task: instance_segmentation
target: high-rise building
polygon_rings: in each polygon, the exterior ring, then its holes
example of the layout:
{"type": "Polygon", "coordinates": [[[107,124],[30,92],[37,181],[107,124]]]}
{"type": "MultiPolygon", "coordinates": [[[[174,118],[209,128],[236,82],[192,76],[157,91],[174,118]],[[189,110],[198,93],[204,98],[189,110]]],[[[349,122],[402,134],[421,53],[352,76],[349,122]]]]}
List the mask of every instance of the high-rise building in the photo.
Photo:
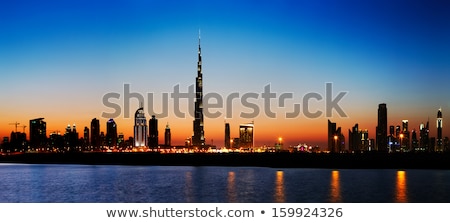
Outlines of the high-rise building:
{"type": "Polygon", "coordinates": [[[36,119],[30,120],[29,130],[30,132],[30,146],[33,148],[42,148],[46,147],[46,139],[47,141],[46,132],[46,122],[42,120],[45,118],[38,118],[36,119]]]}
{"type": "Polygon", "coordinates": [[[83,137],[83,147],[85,148],[89,146],[89,141],[90,143],[89,139],[90,135],[89,137],[89,132],[90,132],[88,127],[86,125],[84,128],[83,134],[84,132],[83,137]]]}
{"type": "Polygon", "coordinates": [[[378,111],[378,124],[376,128],[376,138],[377,150],[381,152],[386,152],[388,151],[387,138],[387,108],[385,103],[381,103],[383,104],[379,104],[378,111]]]}
{"type": "Polygon", "coordinates": [[[166,124],[165,133],[165,137],[164,139],[165,143],[165,147],[170,147],[171,145],[171,133],[170,128],[168,123],[166,124]]]}
{"type": "Polygon", "coordinates": [[[117,126],[114,120],[113,119],[109,119],[107,122],[107,128],[106,139],[106,143],[108,147],[116,147],[117,145],[117,140],[118,136],[117,131],[117,126]]]}
{"type": "Polygon", "coordinates": [[[331,152],[338,153],[345,150],[345,138],[343,134],[342,135],[341,127],[337,127],[336,124],[328,120],[328,150],[331,152]]]}
{"type": "Polygon", "coordinates": [[[100,133],[100,123],[98,119],[94,118],[91,122],[91,144],[90,142],[91,148],[95,149],[99,149],[101,144],[100,133]]]}
{"type": "Polygon", "coordinates": [[[156,115],[152,115],[152,117],[149,121],[149,139],[148,144],[150,148],[157,148],[158,146],[158,121],[155,116],[156,115]]]}
{"type": "Polygon", "coordinates": [[[401,151],[409,151],[410,149],[410,133],[408,129],[408,120],[402,120],[402,130],[400,134],[400,139],[401,151]]]}
{"type": "Polygon", "coordinates": [[[203,88],[202,65],[201,51],[200,42],[200,32],[199,34],[198,57],[197,71],[196,84],[196,91],[195,110],[195,118],[193,122],[193,131],[192,142],[193,146],[201,148],[205,147],[204,127],[203,106],[203,88]]]}
{"type": "Polygon", "coordinates": [[[439,151],[443,151],[443,143],[442,132],[443,122],[442,117],[442,113],[441,109],[439,109],[437,115],[437,135],[436,150],[439,151]]]}
{"type": "Polygon", "coordinates": [[[148,135],[147,132],[147,123],[144,110],[143,111],[143,107],[140,107],[135,113],[134,135],[134,146],[137,147],[143,147],[147,146],[148,135]]]}
{"type": "Polygon", "coordinates": [[[420,141],[419,139],[420,150],[425,151],[430,151],[429,142],[430,141],[429,136],[429,122],[427,121],[426,127],[422,122],[420,125],[420,141]]]}
{"type": "Polygon", "coordinates": [[[354,124],[356,125],[350,130],[349,128],[349,150],[352,151],[356,152],[367,151],[369,150],[369,144],[368,131],[366,130],[360,130],[358,124],[354,124]]]}
{"type": "Polygon", "coordinates": [[[243,148],[253,148],[254,146],[254,140],[253,136],[254,130],[254,123],[252,122],[253,123],[241,124],[240,123],[239,131],[240,135],[239,142],[239,146],[243,148]]]}
{"type": "Polygon", "coordinates": [[[77,132],[75,123],[71,128],[70,123],[68,126],[67,124],[66,130],[64,136],[64,144],[67,151],[76,151],[77,146],[79,146],[78,132],[77,132]]]}
{"type": "Polygon", "coordinates": [[[225,132],[224,147],[228,149],[232,148],[231,147],[230,129],[230,127],[229,123],[225,123],[225,132]]]}
{"type": "Polygon", "coordinates": [[[411,139],[411,150],[414,151],[419,150],[419,142],[417,138],[417,134],[415,129],[412,130],[411,139]]]}

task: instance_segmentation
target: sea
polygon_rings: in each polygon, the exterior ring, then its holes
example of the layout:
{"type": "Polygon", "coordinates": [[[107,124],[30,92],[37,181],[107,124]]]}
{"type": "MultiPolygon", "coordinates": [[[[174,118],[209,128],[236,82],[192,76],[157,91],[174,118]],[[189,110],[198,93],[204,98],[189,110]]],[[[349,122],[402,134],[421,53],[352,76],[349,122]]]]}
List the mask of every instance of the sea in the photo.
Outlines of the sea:
{"type": "Polygon", "coordinates": [[[191,203],[354,203],[450,203],[450,170],[392,169],[324,169],[290,168],[283,169],[260,167],[183,166],[137,166],[115,165],[72,165],[50,164],[19,164],[1,163],[0,168],[0,203],[191,203]]]}

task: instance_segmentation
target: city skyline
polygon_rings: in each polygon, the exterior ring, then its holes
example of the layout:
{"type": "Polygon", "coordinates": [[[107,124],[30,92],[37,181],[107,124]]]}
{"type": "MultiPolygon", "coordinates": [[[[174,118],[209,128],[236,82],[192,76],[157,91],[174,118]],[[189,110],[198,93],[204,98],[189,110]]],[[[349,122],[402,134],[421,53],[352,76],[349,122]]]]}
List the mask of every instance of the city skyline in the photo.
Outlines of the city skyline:
{"type": "MultiPolygon", "coordinates": [[[[376,106],[382,102],[388,105],[387,125],[401,125],[403,120],[409,120],[409,129],[419,131],[420,124],[430,120],[430,136],[438,137],[435,122],[437,108],[442,108],[443,124],[442,137],[450,136],[450,130],[445,123],[450,106],[448,83],[450,83],[450,55],[450,29],[447,3],[418,1],[413,4],[404,4],[400,1],[389,2],[302,2],[267,2],[263,5],[245,1],[236,8],[232,2],[213,3],[195,1],[172,6],[157,2],[126,4],[112,3],[107,10],[99,3],[86,6],[87,2],[55,4],[51,2],[23,4],[9,3],[2,8],[0,25],[8,35],[0,36],[0,72],[3,80],[0,84],[0,102],[5,106],[0,113],[0,135],[9,137],[15,126],[9,124],[19,122],[21,127],[33,119],[43,117],[47,123],[47,134],[53,131],[63,132],[67,124],[76,124],[81,131],[94,118],[100,119],[100,130],[106,133],[106,118],[101,118],[101,113],[109,108],[101,104],[102,96],[109,92],[121,92],[124,83],[130,83],[132,92],[154,92],[157,101],[162,92],[169,92],[178,83],[183,93],[194,83],[198,28],[202,30],[204,93],[215,92],[224,95],[234,92],[261,92],[269,82],[276,93],[293,92],[296,103],[307,92],[317,92],[324,95],[325,83],[333,83],[334,96],[341,91],[349,92],[341,101],[348,118],[341,118],[334,112],[332,117],[306,118],[302,116],[296,119],[255,117],[255,145],[273,145],[280,136],[288,146],[305,143],[327,147],[326,119],[339,124],[344,133],[358,122],[360,129],[368,129],[369,138],[374,138],[377,121],[376,106]]],[[[172,145],[182,145],[192,134],[192,116],[181,120],[170,114],[168,118],[159,119],[161,123],[171,123],[172,145]]],[[[222,146],[224,134],[224,117],[214,119],[204,118],[206,142],[222,146]]],[[[127,118],[114,118],[120,132],[133,137],[133,117],[127,118]]],[[[238,126],[254,120],[235,117],[226,120],[230,125],[230,138],[239,137],[238,126]]],[[[139,105],[132,101],[129,111],[132,115],[139,105]]],[[[310,109],[322,109],[322,102],[317,102],[310,109]]],[[[145,115],[151,115],[144,104],[145,115]]],[[[164,125],[157,130],[164,133],[164,125]]],[[[273,106],[275,113],[281,109],[273,106]]]]}

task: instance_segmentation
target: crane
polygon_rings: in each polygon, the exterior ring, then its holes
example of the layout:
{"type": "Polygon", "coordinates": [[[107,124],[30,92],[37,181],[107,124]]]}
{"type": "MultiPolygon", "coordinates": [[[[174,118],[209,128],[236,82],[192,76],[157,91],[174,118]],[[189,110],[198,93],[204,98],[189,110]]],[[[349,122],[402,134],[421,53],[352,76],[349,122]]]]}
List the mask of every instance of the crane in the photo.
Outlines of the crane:
{"type": "Polygon", "coordinates": [[[23,128],[23,133],[25,133],[25,130],[27,126],[25,125],[20,126],[18,126],[23,128]]]}
{"type": "Polygon", "coordinates": [[[17,132],[17,128],[19,124],[20,125],[21,124],[16,121],[15,123],[9,123],[9,125],[15,125],[15,132],[17,132]]]}

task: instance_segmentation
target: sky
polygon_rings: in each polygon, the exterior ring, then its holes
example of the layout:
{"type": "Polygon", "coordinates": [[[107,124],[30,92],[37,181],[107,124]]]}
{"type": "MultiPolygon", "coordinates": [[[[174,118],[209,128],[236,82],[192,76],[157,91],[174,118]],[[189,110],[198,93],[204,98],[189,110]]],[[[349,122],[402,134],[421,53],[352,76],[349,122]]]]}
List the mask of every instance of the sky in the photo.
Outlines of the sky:
{"type": "MultiPolygon", "coordinates": [[[[121,114],[114,118],[120,131],[127,137],[133,136],[134,113],[139,106],[137,100],[131,98],[129,109],[125,109],[124,85],[128,85],[131,92],[142,94],[154,93],[153,104],[146,96],[143,102],[148,120],[151,116],[149,106],[159,113],[163,110],[162,94],[174,92],[174,86],[179,86],[180,92],[187,92],[189,86],[195,84],[199,31],[200,29],[203,66],[204,94],[216,93],[225,99],[232,93],[255,93],[259,96],[248,100],[260,108],[260,114],[252,118],[242,118],[239,113],[253,111],[238,101],[233,102],[232,117],[205,118],[205,135],[207,142],[223,146],[225,121],[231,124],[231,137],[239,137],[239,124],[255,121],[255,146],[272,145],[282,136],[284,145],[304,143],[326,147],[328,119],[340,126],[347,138],[348,129],[358,122],[360,129],[368,129],[370,138],[375,138],[378,104],[386,102],[388,110],[388,125],[400,125],[402,120],[408,119],[410,130],[419,128],[420,123],[430,120],[430,136],[436,136],[436,117],[438,109],[442,107],[444,136],[450,136],[446,123],[450,116],[450,5],[447,1],[382,0],[252,1],[170,1],[157,0],[101,1],[70,0],[56,1],[17,1],[0,2],[0,136],[8,136],[16,128],[9,123],[19,122],[18,132],[32,119],[43,117],[47,123],[47,132],[64,131],[67,125],[75,124],[80,132],[94,118],[100,119],[101,130],[106,132],[107,117],[102,117],[102,113],[111,113],[115,110],[104,104],[102,99],[109,93],[118,93],[121,97],[109,101],[121,106],[121,114]],[[318,118],[307,117],[302,111],[296,118],[286,118],[284,113],[293,111],[293,104],[300,104],[309,93],[321,94],[323,100],[310,99],[308,108],[311,112],[324,111],[318,118]],[[346,92],[338,104],[345,113],[343,118],[335,109],[330,116],[326,116],[326,83],[332,83],[332,100],[341,92],[346,92]],[[262,110],[264,103],[261,94],[268,84],[277,97],[271,100],[271,111],[277,114],[275,118],[268,117],[262,110]],[[285,107],[279,107],[278,98],[283,93],[292,93],[293,98],[286,101],[285,107]],[[125,118],[125,110],[132,116],[125,118]]],[[[159,117],[159,142],[163,143],[164,126],[169,123],[172,133],[172,144],[179,145],[192,135],[193,116],[175,117],[173,100],[169,96],[167,116],[159,117]]],[[[188,100],[181,100],[181,110],[187,111],[188,100]]],[[[225,113],[226,107],[210,110],[225,113]]]]}

